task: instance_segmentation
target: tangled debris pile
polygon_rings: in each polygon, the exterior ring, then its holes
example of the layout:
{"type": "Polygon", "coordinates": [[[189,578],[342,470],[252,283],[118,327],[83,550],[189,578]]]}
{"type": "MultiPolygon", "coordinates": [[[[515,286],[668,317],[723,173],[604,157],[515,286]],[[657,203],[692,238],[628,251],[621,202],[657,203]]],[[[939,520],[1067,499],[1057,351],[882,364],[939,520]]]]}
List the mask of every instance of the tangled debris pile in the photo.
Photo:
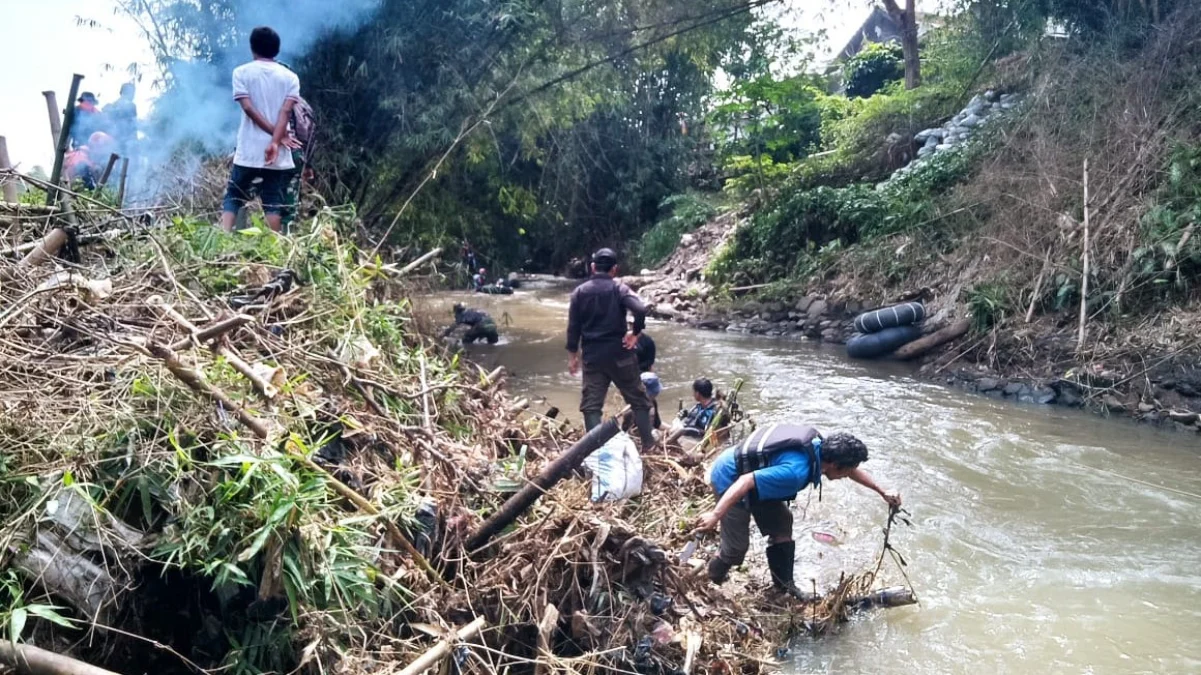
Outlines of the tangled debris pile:
{"type": "MultiPolygon", "coordinates": [[[[566,479],[484,547],[468,551],[472,530],[519,484],[572,444],[574,432],[556,420],[525,412],[506,397],[502,372],[484,373],[421,336],[403,302],[380,302],[397,282],[348,243],[354,213],[325,208],[295,236],[283,239],[257,227],[231,235],[178,215],[132,236],[98,239],[102,245],[45,250],[26,246],[24,261],[0,260],[0,516],[6,520],[1,611],[13,639],[121,672],[188,673],[417,673],[450,657],[462,672],[548,672],[589,667],[626,672],[756,672],[770,666],[770,653],[797,627],[825,630],[863,599],[874,575],[849,578],[819,605],[778,608],[732,600],[669,552],[685,542],[685,522],[709,498],[699,465],[678,452],[647,457],[647,488],[637,501],[591,505],[587,480],[566,479]]],[[[49,216],[40,214],[32,227],[15,209],[7,240],[22,243],[40,236],[49,216]]],[[[105,224],[110,214],[81,222],[73,242],[105,224]]]]}

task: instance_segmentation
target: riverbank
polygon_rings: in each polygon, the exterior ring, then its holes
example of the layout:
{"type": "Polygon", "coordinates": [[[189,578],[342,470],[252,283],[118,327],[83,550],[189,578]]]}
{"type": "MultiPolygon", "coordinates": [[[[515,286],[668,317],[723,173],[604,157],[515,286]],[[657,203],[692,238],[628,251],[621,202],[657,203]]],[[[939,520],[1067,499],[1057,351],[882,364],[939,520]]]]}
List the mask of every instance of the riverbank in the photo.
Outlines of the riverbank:
{"type": "MultiPolygon", "coordinates": [[[[1045,320],[971,333],[911,360],[918,377],[969,392],[1026,403],[1083,408],[1100,415],[1123,418],[1189,433],[1201,433],[1201,368],[1201,352],[1189,349],[1181,339],[1154,350],[1127,349],[1100,360],[1081,361],[1076,353],[1074,327],[1045,320]]],[[[747,214],[727,213],[699,230],[693,239],[685,242],[665,265],[654,271],[654,280],[641,286],[640,294],[654,305],[653,316],[701,329],[765,336],[778,339],[842,345],[855,334],[854,318],[863,312],[901,302],[922,301],[927,307],[924,336],[970,317],[968,307],[954,300],[962,295],[963,285],[927,287],[886,297],[848,295],[837,281],[798,297],[775,288],[736,289],[722,293],[704,283],[702,272],[713,250],[747,214]]],[[[1121,339],[1121,333],[1106,325],[1109,340],[1121,339]]],[[[1142,324],[1135,329],[1154,332],[1157,328],[1142,324]]]]}

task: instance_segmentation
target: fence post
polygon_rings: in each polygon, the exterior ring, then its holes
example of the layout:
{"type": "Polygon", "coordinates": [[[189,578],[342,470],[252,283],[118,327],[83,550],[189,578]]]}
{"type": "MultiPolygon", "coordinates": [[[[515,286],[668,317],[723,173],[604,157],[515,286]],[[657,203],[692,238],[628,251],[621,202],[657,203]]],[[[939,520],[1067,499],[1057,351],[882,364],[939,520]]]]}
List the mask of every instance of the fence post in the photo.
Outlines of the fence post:
{"type": "Polygon", "coordinates": [[[47,205],[54,205],[58,199],[65,155],[69,147],[71,127],[74,121],[74,115],[75,109],[74,102],[78,95],[81,82],[85,76],[74,74],[69,97],[69,104],[65,111],[63,121],[58,135],[54,165],[50,179],[51,186],[47,191],[47,205]]]}

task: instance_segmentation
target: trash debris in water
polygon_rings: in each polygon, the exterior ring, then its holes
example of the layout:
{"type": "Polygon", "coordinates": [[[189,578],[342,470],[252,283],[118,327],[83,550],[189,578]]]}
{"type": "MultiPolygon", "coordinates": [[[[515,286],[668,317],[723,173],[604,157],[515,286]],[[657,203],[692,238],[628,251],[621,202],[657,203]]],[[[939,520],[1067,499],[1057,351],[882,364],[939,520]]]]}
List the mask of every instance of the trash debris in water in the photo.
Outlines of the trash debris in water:
{"type": "Polygon", "coordinates": [[[818,531],[814,531],[811,535],[814,540],[821,543],[833,546],[839,545],[840,543],[836,536],[827,532],[818,531]]]}

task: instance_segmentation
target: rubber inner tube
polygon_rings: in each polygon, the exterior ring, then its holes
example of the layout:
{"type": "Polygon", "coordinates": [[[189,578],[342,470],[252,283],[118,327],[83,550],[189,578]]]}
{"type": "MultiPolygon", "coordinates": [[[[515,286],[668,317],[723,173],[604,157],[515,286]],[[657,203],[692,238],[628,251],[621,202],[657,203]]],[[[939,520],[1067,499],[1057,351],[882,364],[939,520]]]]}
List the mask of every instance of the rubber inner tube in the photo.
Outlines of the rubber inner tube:
{"type": "Polygon", "coordinates": [[[920,327],[913,325],[891,327],[871,334],[857,334],[848,340],[846,344],[848,355],[853,358],[868,359],[876,358],[887,355],[902,346],[920,337],[921,331],[920,327]]]}
{"type": "Polygon", "coordinates": [[[854,320],[855,331],[865,334],[876,333],[888,328],[911,325],[924,319],[926,315],[924,307],[920,302],[908,302],[875,310],[861,314],[854,320]]]}

